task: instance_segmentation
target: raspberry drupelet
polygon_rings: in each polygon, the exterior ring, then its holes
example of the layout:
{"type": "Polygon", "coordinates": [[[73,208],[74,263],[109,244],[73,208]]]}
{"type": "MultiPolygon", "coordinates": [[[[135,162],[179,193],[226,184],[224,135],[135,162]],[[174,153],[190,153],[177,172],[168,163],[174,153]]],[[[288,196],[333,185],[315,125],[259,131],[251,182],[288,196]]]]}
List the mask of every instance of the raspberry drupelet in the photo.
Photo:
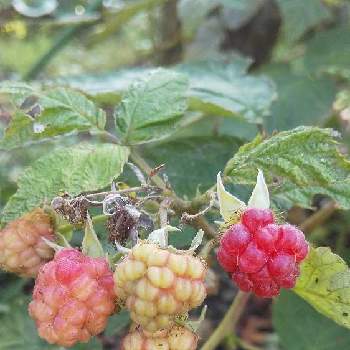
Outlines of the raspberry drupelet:
{"type": "Polygon", "coordinates": [[[178,326],[174,326],[171,330],[163,330],[153,333],[151,333],[137,329],[129,332],[123,339],[121,343],[121,350],[194,350],[197,348],[198,336],[186,328],[178,326]]]}
{"type": "Polygon", "coordinates": [[[241,290],[247,292],[252,291],[257,295],[261,297],[272,297],[278,295],[281,287],[286,288],[294,288],[299,272],[299,264],[307,256],[309,247],[303,232],[294,226],[288,224],[280,225],[275,223],[272,211],[268,209],[247,208],[242,214],[240,223],[232,225],[224,234],[220,242],[220,246],[217,254],[217,258],[220,264],[225,270],[231,274],[233,280],[241,290]]]}
{"type": "Polygon", "coordinates": [[[54,254],[54,250],[48,246],[42,238],[54,241],[54,230],[50,216],[45,213],[43,209],[38,208],[11,222],[0,232],[0,267],[6,271],[12,272],[24,277],[35,277],[40,267],[52,258],[54,254]]]}
{"type": "Polygon", "coordinates": [[[117,266],[114,274],[116,294],[121,302],[125,303],[130,312],[131,318],[137,325],[141,325],[144,330],[151,332],[155,332],[161,329],[169,329],[174,323],[175,316],[183,314],[196,307],[201,305],[206,296],[206,289],[204,283],[207,268],[200,259],[190,254],[183,254],[163,249],[153,243],[140,242],[131,251],[117,266]]]}
{"type": "Polygon", "coordinates": [[[36,323],[39,335],[49,343],[67,347],[73,346],[76,342],[87,342],[91,337],[100,333],[105,329],[108,318],[113,312],[115,308],[115,295],[113,287],[113,276],[105,258],[94,258],[86,256],[76,249],[65,248],[55,254],[54,260],[46,264],[40,269],[33,292],[33,299],[29,306],[29,313],[36,323]]]}

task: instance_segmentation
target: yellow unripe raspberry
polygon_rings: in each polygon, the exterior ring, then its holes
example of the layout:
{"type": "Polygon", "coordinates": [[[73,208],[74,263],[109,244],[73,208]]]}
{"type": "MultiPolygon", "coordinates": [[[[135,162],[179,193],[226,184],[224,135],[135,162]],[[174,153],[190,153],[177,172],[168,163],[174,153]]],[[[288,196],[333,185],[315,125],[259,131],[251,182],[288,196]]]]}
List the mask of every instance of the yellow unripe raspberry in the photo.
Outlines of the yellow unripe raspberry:
{"type": "Polygon", "coordinates": [[[12,272],[25,277],[35,277],[39,269],[43,264],[52,259],[54,253],[53,249],[46,244],[42,238],[54,241],[54,229],[49,216],[42,209],[38,208],[9,223],[4,229],[0,231],[0,267],[6,271],[12,272]]]}
{"type": "Polygon", "coordinates": [[[122,339],[121,346],[121,350],[194,350],[197,348],[198,336],[194,333],[184,327],[176,326],[170,330],[151,333],[138,329],[132,330],[122,339]]]}
{"type": "Polygon", "coordinates": [[[146,331],[154,332],[163,328],[167,329],[173,326],[175,317],[188,312],[189,310],[202,304],[206,296],[204,281],[207,269],[205,263],[198,258],[188,253],[180,253],[161,248],[154,244],[142,243],[136,245],[122,261],[118,263],[114,274],[115,290],[121,303],[129,309],[132,320],[146,331]]]}

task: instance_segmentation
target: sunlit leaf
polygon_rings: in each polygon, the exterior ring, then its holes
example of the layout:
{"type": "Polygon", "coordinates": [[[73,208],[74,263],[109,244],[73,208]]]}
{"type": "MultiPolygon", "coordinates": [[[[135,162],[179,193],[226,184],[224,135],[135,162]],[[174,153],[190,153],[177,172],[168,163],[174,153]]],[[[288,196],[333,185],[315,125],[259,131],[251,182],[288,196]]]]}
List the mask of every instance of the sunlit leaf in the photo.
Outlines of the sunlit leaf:
{"type": "Polygon", "coordinates": [[[33,208],[38,206],[45,202],[49,203],[52,199],[61,193],[66,191],[72,195],[76,195],[84,191],[91,191],[100,189],[110,184],[113,179],[118,177],[121,173],[124,165],[128,158],[129,152],[127,148],[110,144],[101,144],[97,145],[89,144],[84,144],[73,147],[57,149],[35,161],[31,167],[27,168],[18,181],[18,190],[9,200],[2,213],[2,222],[10,221],[33,208]]]}
{"type": "Polygon", "coordinates": [[[345,327],[350,328],[350,273],[349,268],[342,258],[335,254],[327,247],[319,247],[321,248],[311,249],[308,256],[301,266],[300,276],[297,281],[297,285],[293,290],[300,296],[313,306],[316,310],[335,321],[337,323],[345,327]]]}
{"type": "Polygon", "coordinates": [[[0,143],[0,147],[7,150],[54,137],[55,136],[68,134],[76,131],[103,130],[106,122],[105,112],[96,106],[83,95],[75,91],[63,88],[51,89],[44,92],[35,89],[28,85],[17,83],[12,84],[5,82],[0,85],[0,93],[10,94],[19,105],[20,109],[15,112],[3,138],[0,143]],[[28,103],[27,107],[24,106],[28,103]]]}
{"type": "Polygon", "coordinates": [[[131,85],[122,100],[116,112],[116,118],[117,134],[123,144],[137,144],[149,142],[165,138],[174,132],[181,124],[181,118],[187,107],[187,99],[186,95],[188,84],[186,77],[183,75],[169,70],[159,69],[151,72],[143,78],[136,81],[131,85]]]}
{"type": "Polygon", "coordinates": [[[298,204],[305,207],[310,207],[312,199],[315,194],[324,194],[334,198],[342,208],[350,208],[350,162],[339,152],[336,138],[337,134],[333,130],[308,127],[300,127],[290,131],[282,132],[264,140],[259,136],[250,143],[244,145],[240,149],[228,163],[225,169],[225,175],[230,176],[235,183],[246,184],[255,184],[256,168],[263,170],[272,195],[274,199],[286,205],[298,204]]]}

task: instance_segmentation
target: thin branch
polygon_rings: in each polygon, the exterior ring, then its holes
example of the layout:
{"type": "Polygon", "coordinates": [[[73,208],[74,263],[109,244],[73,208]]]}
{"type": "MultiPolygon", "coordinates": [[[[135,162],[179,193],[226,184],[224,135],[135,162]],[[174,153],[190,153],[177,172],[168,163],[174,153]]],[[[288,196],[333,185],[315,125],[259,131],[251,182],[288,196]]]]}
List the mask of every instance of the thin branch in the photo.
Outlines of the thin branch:
{"type": "Polygon", "coordinates": [[[167,226],[168,224],[168,211],[171,204],[171,198],[168,197],[164,199],[163,200],[160,205],[159,210],[160,226],[163,228],[167,226]]]}
{"type": "Polygon", "coordinates": [[[245,292],[239,291],[230,307],[225,316],[219,325],[206,342],[201,348],[201,350],[213,350],[217,348],[217,347],[228,334],[234,330],[243,312],[247,302],[249,300],[250,294],[245,292]]]}
{"type": "MultiPolygon", "coordinates": [[[[132,151],[130,157],[133,162],[134,163],[141,169],[145,172],[148,177],[152,174],[153,170],[134,148],[132,151]]],[[[168,190],[166,185],[162,178],[157,175],[155,175],[151,177],[151,178],[155,185],[162,189],[163,190],[168,190]]]]}
{"type": "Polygon", "coordinates": [[[198,255],[200,257],[206,260],[207,260],[208,257],[212,249],[218,244],[218,240],[215,238],[213,238],[209,240],[201,250],[198,255]]]}
{"type": "Polygon", "coordinates": [[[155,191],[159,190],[159,188],[154,186],[148,185],[144,186],[141,186],[124,189],[115,191],[108,191],[95,193],[91,193],[84,196],[88,199],[93,198],[101,196],[106,196],[110,194],[123,194],[135,192],[146,192],[155,191]]]}
{"type": "Polygon", "coordinates": [[[300,229],[305,233],[309,233],[311,232],[317,227],[324,223],[339,207],[337,203],[333,201],[329,201],[322,207],[316,212],[308,218],[300,225],[300,229]]]}
{"type": "Polygon", "coordinates": [[[181,221],[187,223],[194,220],[198,219],[199,217],[203,217],[210,209],[214,207],[215,203],[215,197],[213,193],[211,193],[211,197],[209,205],[205,208],[199,212],[195,214],[190,214],[186,212],[183,213],[181,217],[181,221]]]}

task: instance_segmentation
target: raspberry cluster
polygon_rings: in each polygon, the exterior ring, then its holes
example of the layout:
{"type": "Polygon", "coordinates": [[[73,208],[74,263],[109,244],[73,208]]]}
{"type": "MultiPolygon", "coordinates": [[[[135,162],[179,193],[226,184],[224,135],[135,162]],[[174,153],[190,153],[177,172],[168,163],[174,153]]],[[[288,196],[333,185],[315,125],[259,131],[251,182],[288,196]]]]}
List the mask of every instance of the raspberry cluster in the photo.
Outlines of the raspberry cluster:
{"type": "Polygon", "coordinates": [[[24,277],[35,277],[40,267],[54,256],[54,251],[44,242],[43,237],[49,240],[54,240],[54,231],[51,219],[42,209],[38,208],[31,212],[9,223],[4,229],[0,231],[0,267],[4,270],[18,274],[24,277]]]}
{"type": "Polygon", "coordinates": [[[278,295],[281,287],[286,288],[293,288],[299,273],[299,263],[308,255],[308,244],[305,239],[303,232],[290,224],[279,225],[275,223],[272,211],[267,209],[259,209],[251,208],[244,211],[241,217],[241,222],[233,225],[226,231],[221,240],[217,256],[219,262],[226,271],[232,274],[232,279],[243,292],[253,291],[257,295],[261,297],[272,297],[278,295]]]}
{"type": "Polygon", "coordinates": [[[78,342],[87,342],[91,337],[100,333],[105,329],[108,318],[113,312],[115,307],[115,298],[113,276],[105,259],[87,257],[77,250],[66,248],[56,253],[54,259],[40,269],[33,292],[33,299],[29,306],[29,314],[35,321],[38,329],[39,335],[51,344],[57,344],[64,347],[69,347],[78,342]]]}
{"type": "Polygon", "coordinates": [[[127,334],[123,339],[121,343],[121,350],[194,350],[197,348],[198,336],[194,333],[184,327],[177,326],[172,328],[171,330],[164,330],[151,334],[147,332],[137,329],[127,334]]]}
{"type": "Polygon", "coordinates": [[[200,259],[189,254],[174,253],[153,244],[141,242],[134,247],[129,254],[117,265],[114,276],[116,288],[116,293],[121,302],[125,303],[130,312],[132,320],[146,331],[155,332],[161,329],[169,329],[173,325],[175,316],[183,314],[196,307],[201,305],[206,296],[206,289],[204,283],[206,271],[206,266],[200,259]]]}

